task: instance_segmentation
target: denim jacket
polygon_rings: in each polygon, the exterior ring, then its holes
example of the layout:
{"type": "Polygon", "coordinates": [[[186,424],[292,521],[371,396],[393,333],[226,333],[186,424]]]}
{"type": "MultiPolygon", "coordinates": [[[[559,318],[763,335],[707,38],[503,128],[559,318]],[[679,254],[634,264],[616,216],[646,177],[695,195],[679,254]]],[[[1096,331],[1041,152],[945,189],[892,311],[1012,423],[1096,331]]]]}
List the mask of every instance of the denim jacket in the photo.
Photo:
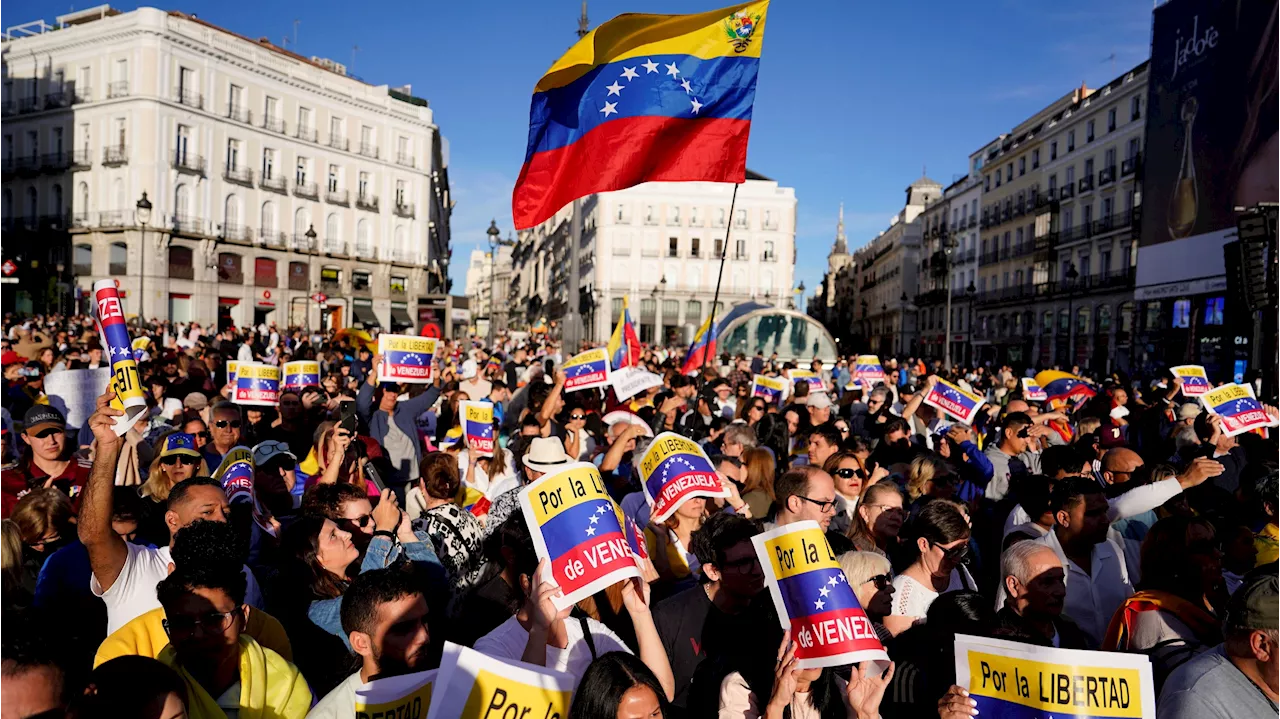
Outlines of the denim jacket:
{"type": "MultiPolygon", "coordinates": [[[[448,586],[448,580],[443,567],[433,548],[430,538],[424,532],[415,532],[418,542],[405,545],[381,535],[373,537],[366,550],[359,573],[389,567],[402,556],[426,568],[431,587],[448,586]]],[[[342,596],[334,598],[312,601],[308,609],[308,616],[314,624],[328,632],[340,637],[349,650],[351,649],[347,635],[342,629],[340,615],[342,596]]]]}

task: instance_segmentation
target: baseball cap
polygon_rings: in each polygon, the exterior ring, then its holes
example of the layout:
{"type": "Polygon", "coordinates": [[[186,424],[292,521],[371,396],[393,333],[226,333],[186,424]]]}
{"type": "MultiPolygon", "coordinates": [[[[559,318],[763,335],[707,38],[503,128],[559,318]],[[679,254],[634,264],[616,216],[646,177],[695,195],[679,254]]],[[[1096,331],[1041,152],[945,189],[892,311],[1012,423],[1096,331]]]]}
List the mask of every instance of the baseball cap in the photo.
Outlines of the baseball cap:
{"type": "Polygon", "coordinates": [[[28,358],[18,355],[17,351],[7,350],[0,354],[0,366],[7,366],[26,362],[28,358]]]}
{"type": "Polygon", "coordinates": [[[1125,446],[1125,442],[1121,428],[1116,425],[1106,425],[1099,428],[1099,446],[1103,448],[1112,448],[1125,446]]]}
{"type": "Polygon", "coordinates": [[[195,410],[200,410],[205,409],[208,405],[208,399],[203,393],[197,392],[191,392],[183,399],[183,406],[188,409],[195,410]]]}
{"type": "Polygon", "coordinates": [[[295,464],[298,461],[296,455],[291,452],[287,443],[274,440],[268,440],[255,445],[252,449],[255,466],[260,467],[264,466],[269,462],[281,456],[286,456],[292,459],[295,464]]]}
{"type": "Polygon", "coordinates": [[[195,447],[195,439],[192,434],[181,432],[174,432],[164,436],[161,451],[159,455],[162,458],[173,455],[184,455],[197,457],[201,456],[195,447]]]}
{"type": "Polygon", "coordinates": [[[57,408],[47,405],[34,405],[24,414],[24,432],[28,434],[35,434],[47,427],[66,428],[66,418],[57,408]]]}
{"type": "Polygon", "coordinates": [[[825,392],[817,392],[809,394],[807,401],[808,408],[816,408],[820,409],[829,408],[832,406],[831,400],[825,392]]]}
{"type": "Polygon", "coordinates": [[[1247,575],[1242,584],[1228,600],[1225,613],[1224,629],[1266,630],[1275,631],[1280,628],[1280,580],[1277,576],[1276,562],[1258,567],[1247,575]]]}
{"type": "Polygon", "coordinates": [[[1189,402],[1183,404],[1179,407],[1178,414],[1179,419],[1183,420],[1188,419],[1193,419],[1200,414],[1201,406],[1196,403],[1189,402]]]}

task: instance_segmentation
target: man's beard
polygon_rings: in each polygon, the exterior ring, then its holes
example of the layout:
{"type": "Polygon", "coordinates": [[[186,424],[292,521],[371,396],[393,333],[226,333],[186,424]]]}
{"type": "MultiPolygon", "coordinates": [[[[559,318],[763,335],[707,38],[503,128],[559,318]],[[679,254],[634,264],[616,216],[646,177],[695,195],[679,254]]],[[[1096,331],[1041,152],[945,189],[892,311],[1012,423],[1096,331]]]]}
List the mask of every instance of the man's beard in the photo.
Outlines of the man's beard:
{"type": "Polygon", "coordinates": [[[397,657],[387,657],[375,648],[374,658],[379,667],[378,678],[398,676],[426,669],[429,656],[430,644],[425,642],[415,653],[403,658],[397,657]]]}

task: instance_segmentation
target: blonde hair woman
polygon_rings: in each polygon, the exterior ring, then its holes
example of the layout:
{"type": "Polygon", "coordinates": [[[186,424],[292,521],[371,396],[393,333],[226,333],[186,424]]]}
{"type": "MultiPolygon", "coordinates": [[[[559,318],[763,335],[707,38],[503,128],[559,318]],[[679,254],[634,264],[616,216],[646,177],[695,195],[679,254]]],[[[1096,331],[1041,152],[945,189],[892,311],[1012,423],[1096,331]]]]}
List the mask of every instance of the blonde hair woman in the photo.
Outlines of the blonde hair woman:
{"type": "Polygon", "coordinates": [[[137,490],[143,500],[138,523],[138,534],[146,541],[161,546],[169,546],[169,530],[164,520],[168,497],[173,487],[178,483],[195,476],[208,476],[218,468],[209,468],[197,448],[195,435],[174,430],[163,435],[156,441],[155,447],[159,450],[150,465],[148,479],[137,490]]]}
{"type": "Polygon", "coordinates": [[[765,518],[776,498],[774,491],[775,463],[772,453],[764,448],[751,448],[742,453],[742,460],[747,472],[742,498],[750,508],[752,517],[765,518]]]}
{"type": "Polygon", "coordinates": [[[954,476],[947,464],[937,457],[925,454],[921,454],[912,459],[907,475],[906,490],[909,499],[914,502],[925,496],[945,498],[950,496],[954,476]]]}

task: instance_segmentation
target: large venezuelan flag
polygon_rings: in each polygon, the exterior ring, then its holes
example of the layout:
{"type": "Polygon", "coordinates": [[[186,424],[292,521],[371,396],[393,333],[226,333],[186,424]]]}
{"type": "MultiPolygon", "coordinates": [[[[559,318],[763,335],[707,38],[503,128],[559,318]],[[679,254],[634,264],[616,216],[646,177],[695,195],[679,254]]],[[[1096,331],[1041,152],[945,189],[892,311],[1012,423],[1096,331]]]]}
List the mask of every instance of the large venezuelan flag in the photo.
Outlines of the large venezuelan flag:
{"type": "Polygon", "coordinates": [[[616,326],[607,347],[613,369],[621,369],[625,367],[639,365],[641,350],[639,342],[629,310],[629,298],[624,295],[622,303],[622,311],[616,326]]]}
{"type": "Polygon", "coordinates": [[[1096,395],[1096,390],[1078,376],[1058,370],[1045,370],[1036,374],[1035,380],[1044,391],[1049,401],[1058,400],[1066,401],[1075,398],[1087,399],[1096,395]]]}
{"type": "Polygon", "coordinates": [[[704,181],[741,183],[745,180],[746,151],[768,0],[761,0],[696,15],[624,14],[605,23],[586,35],[549,69],[536,86],[531,107],[529,137],[525,160],[513,194],[513,216],[517,229],[528,228],[546,220],[571,201],[593,193],[624,189],[647,181],[704,181]]]}

